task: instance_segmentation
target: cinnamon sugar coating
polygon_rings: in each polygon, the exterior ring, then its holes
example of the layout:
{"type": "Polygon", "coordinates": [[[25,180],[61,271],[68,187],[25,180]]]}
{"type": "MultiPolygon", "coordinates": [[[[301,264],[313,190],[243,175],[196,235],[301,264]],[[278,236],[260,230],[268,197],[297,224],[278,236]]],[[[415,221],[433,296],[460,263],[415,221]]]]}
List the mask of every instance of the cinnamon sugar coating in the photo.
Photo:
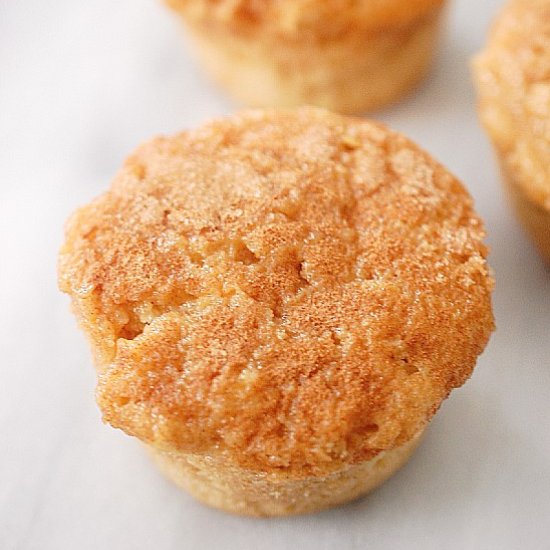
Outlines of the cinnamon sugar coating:
{"type": "Polygon", "coordinates": [[[375,123],[307,108],[292,111],[248,111],[175,136],[158,138],[138,149],[118,174],[109,190],[70,219],[60,257],[60,287],[72,297],[74,308],[93,346],[100,375],[97,396],[105,421],[164,451],[217,455],[243,468],[299,476],[322,473],[365,460],[411,440],[427,423],[445,397],[468,378],[494,327],[489,296],[493,285],[485,259],[484,228],[473,209],[470,196],[453,176],[405,137],[375,123]]]}
{"type": "Polygon", "coordinates": [[[515,181],[530,200],[547,211],[550,217],[550,0],[512,0],[505,7],[493,25],[486,48],[475,60],[475,71],[479,95],[479,107],[481,119],[498,151],[511,178],[515,181]]]}
{"type": "Polygon", "coordinates": [[[221,23],[237,32],[252,34],[256,32],[268,34],[299,37],[303,39],[304,34],[319,39],[333,39],[348,33],[369,31],[376,32],[407,25],[429,14],[435,9],[443,6],[444,0],[274,0],[165,0],[174,10],[196,21],[201,21],[206,25],[214,26],[221,23]]]}

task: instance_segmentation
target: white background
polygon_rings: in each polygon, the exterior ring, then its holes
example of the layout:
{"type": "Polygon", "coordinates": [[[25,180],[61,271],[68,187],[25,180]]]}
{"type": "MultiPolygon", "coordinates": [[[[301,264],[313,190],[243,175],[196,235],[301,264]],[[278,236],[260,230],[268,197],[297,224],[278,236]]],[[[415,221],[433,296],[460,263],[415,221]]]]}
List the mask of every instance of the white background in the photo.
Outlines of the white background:
{"type": "Polygon", "coordinates": [[[481,45],[489,22],[500,2],[496,0],[456,0],[449,14],[449,28],[433,75],[411,98],[375,116],[412,136],[467,183],[488,226],[491,262],[498,276],[494,302],[498,328],[471,381],[444,404],[420,450],[406,467],[373,495],[345,507],[313,516],[275,520],[236,518],[204,507],[170,485],[155,470],[134,440],[102,424],[93,397],[95,379],[87,347],[68,310],[68,299],[56,290],[55,263],[65,217],[77,206],[103,191],[128,152],[154,134],[175,132],[236,108],[204,78],[187,50],[178,21],[156,0],[0,0],[0,546],[1,550],[254,548],[293,549],[550,549],[550,275],[511,216],[503,198],[492,152],[476,121],[467,60],[481,45]]]}

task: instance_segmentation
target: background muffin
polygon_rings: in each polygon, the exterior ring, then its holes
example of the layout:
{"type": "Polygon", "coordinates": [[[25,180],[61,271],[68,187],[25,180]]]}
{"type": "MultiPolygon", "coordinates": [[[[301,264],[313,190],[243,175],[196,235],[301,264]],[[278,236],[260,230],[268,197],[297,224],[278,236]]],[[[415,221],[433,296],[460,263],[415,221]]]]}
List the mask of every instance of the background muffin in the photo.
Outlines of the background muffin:
{"type": "Polygon", "coordinates": [[[475,73],[479,96],[479,108],[481,119],[498,153],[509,190],[518,215],[546,259],[550,262],[550,0],[514,0],[508,4],[494,23],[486,49],[475,59],[475,73]]]}
{"type": "Polygon", "coordinates": [[[433,56],[444,0],[361,0],[355,3],[348,0],[221,0],[167,0],[168,4],[182,16],[195,42],[197,51],[209,73],[240,101],[255,106],[293,106],[311,104],[346,113],[357,113],[371,110],[398,99],[423,77],[433,56]]]}
{"type": "Polygon", "coordinates": [[[147,443],[168,475],[209,504],[242,514],[275,515],[312,511],[351,499],[379,484],[405,461],[443,399],[469,377],[493,327],[483,225],[473,210],[471,198],[455,178],[407,139],[375,123],[342,117],[312,108],[295,111],[250,111],[171,138],[159,138],[140,148],[127,162],[108,192],[75,214],[68,226],[66,242],[60,256],[60,286],[71,295],[76,313],[92,344],[99,369],[98,401],[106,421],[147,443]]]}

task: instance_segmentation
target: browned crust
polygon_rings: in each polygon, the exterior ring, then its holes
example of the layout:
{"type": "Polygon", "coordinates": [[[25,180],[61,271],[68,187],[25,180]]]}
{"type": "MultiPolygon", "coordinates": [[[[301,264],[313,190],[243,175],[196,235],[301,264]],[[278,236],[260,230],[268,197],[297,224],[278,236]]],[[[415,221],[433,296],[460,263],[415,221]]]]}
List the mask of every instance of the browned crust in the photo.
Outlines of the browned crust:
{"type": "Polygon", "coordinates": [[[479,107],[481,119],[503,161],[506,171],[531,202],[550,212],[550,0],[513,0],[508,3],[494,23],[485,50],[475,59],[475,73],[479,95],[479,107]]]}
{"type": "Polygon", "coordinates": [[[213,28],[222,26],[235,32],[253,35],[261,33],[263,37],[270,35],[298,40],[310,40],[314,38],[321,40],[334,39],[357,32],[376,32],[407,25],[441,7],[446,0],[277,0],[166,0],[168,5],[191,23],[213,28]]]}
{"type": "Polygon", "coordinates": [[[379,124],[306,108],[293,111],[249,111],[170,138],[159,138],[140,148],[125,164],[109,191],[76,213],[69,224],[60,258],[60,287],[72,297],[78,315],[91,340],[101,370],[97,397],[106,421],[165,451],[215,454],[242,467],[265,471],[286,471],[298,476],[322,473],[362,461],[407,442],[422,429],[451,390],[467,380],[494,327],[489,298],[493,282],[487,271],[483,224],[473,210],[471,198],[458,181],[412,142],[379,124]]]}

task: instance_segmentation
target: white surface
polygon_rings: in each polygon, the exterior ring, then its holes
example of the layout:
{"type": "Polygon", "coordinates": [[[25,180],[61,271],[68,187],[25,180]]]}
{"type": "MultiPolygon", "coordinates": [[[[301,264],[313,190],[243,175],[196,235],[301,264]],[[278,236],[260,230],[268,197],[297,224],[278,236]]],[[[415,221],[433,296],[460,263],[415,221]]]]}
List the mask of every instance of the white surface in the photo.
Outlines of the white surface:
{"type": "Polygon", "coordinates": [[[28,0],[21,2],[4,0],[0,5],[0,353],[0,549],[189,549],[193,548],[340,549],[550,549],[550,271],[543,266],[504,204],[491,151],[475,119],[467,61],[482,43],[485,30],[499,0],[455,0],[449,31],[433,77],[411,98],[377,116],[408,134],[432,152],[468,184],[490,229],[491,261],[498,279],[494,302],[498,328],[471,381],[443,406],[414,460],[375,494],[352,505],[314,516],[277,520],[255,520],[232,517],[203,507],[164,481],[131,438],[102,425],[93,399],[94,377],[88,350],[68,310],[68,300],[56,291],[55,258],[62,236],[62,223],[71,210],[103,191],[125,156],[140,142],[155,134],[173,132],[230,111],[234,106],[206,82],[187,52],[177,21],[155,0],[28,0]]]}

